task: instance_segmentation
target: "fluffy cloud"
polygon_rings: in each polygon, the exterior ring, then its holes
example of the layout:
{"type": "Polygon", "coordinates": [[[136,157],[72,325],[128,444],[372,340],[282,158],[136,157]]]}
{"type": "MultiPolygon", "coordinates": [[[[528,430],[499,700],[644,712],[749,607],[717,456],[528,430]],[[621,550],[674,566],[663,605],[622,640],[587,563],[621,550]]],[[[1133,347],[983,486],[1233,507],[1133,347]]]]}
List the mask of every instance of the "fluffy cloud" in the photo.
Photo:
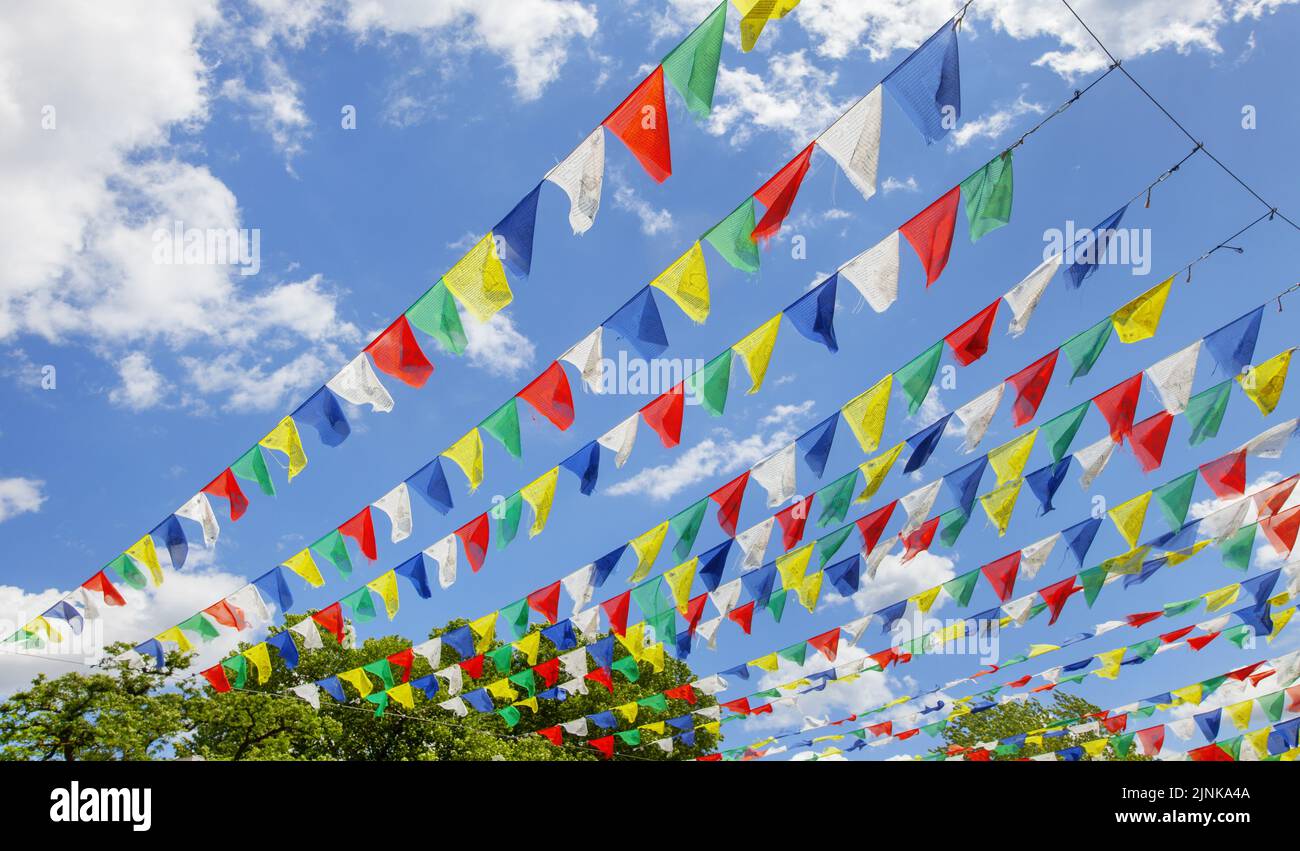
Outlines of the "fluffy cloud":
{"type": "Polygon", "coordinates": [[[760,75],[743,68],[720,67],[715,94],[715,105],[707,125],[708,132],[718,136],[727,136],[734,146],[743,146],[759,131],[773,132],[786,138],[792,148],[806,145],[808,139],[821,132],[851,105],[851,101],[837,101],[829,94],[837,80],[837,73],[817,67],[810,60],[804,50],[791,53],[771,55],[767,71],[760,75]]]}
{"type": "Polygon", "coordinates": [[[996,140],[1010,128],[1015,120],[1026,115],[1043,115],[1046,110],[1044,105],[1027,100],[1022,92],[1011,104],[999,108],[976,119],[962,122],[951,134],[949,143],[952,148],[962,148],[979,139],[996,140]]]}
{"type": "Polygon", "coordinates": [[[45,500],[42,481],[26,478],[17,477],[0,479],[0,523],[22,514],[38,512],[45,500]]]}
{"type": "Polygon", "coordinates": [[[137,411],[150,408],[160,403],[164,396],[164,379],[153,367],[149,357],[142,352],[132,352],[118,362],[118,372],[121,384],[109,392],[109,399],[113,404],[137,411]]]}
{"type": "Polygon", "coordinates": [[[471,365],[484,369],[492,374],[508,377],[515,377],[532,364],[535,357],[535,346],[531,339],[519,331],[509,316],[499,312],[486,323],[466,322],[464,326],[467,340],[465,353],[471,365]]]}

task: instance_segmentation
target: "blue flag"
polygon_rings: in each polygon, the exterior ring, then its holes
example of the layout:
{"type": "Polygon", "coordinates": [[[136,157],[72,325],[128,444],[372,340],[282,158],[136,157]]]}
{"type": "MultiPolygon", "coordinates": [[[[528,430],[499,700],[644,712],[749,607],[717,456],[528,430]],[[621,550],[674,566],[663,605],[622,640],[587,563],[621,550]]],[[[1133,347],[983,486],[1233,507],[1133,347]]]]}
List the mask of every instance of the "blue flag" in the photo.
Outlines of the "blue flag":
{"type": "Polygon", "coordinates": [[[773,590],[776,576],[776,568],[774,563],[768,563],[760,568],[749,572],[742,575],[742,584],[757,606],[765,606],[773,590]]]}
{"type": "Polygon", "coordinates": [[[78,609],[66,600],[60,600],[43,613],[42,617],[59,619],[67,622],[74,633],[80,635],[84,625],[84,618],[78,609]]]}
{"type": "Polygon", "coordinates": [[[1076,289],[1080,287],[1085,279],[1095,271],[1106,255],[1109,241],[1127,208],[1126,204],[1104,221],[1082,235],[1073,246],[1073,262],[1066,270],[1071,287],[1076,289]]]}
{"type": "Polygon", "coordinates": [[[183,568],[188,552],[187,538],[178,518],[174,514],[169,516],[151,531],[151,535],[160,540],[168,551],[172,564],[175,569],[183,568]]]}
{"type": "Polygon", "coordinates": [[[943,137],[955,126],[961,111],[959,56],[955,18],[930,37],[884,79],[884,86],[930,144],[943,137]]]}
{"type": "Polygon", "coordinates": [[[408,487],[424,498],[426,502],[441,514],[446,515],[454,507],[447,479],[441,463],[441,456],[434,459],[406,480],[408,487]]]}
{"type": "Polygon", "coordinates": [[[293,607],[293,596],[284,578],[282,570],[279,566],[252,580],[252,584],[265,596],[279,608],[281,612],[286,612],[293,607]]]}
{"type": "Polygon", "coordinates": [[[291,413],[291,417],[299,424],[308,424],[315,428],[322,443],[331,447],[338,446],[350,435],[351,429],[344,413],[335,395],[327,387],[322,386],[297,409],[291,413]]]}
{"type": "Polygon", "coordinates": [[[600,456],[600,446],[596,441],[592,441],[585,446],[561,462],[561,466],[578,477],[580,484],[580,492],[584,495],[590,495],[594,490],[598,479],[600,456]]]}
{"type": "Polygon", "coordinates": [[[154,638],[146,641],[132,648],[140,655],[146,657],[152,657],[155,662],[155,667],[161,669],[165,663],[164,651],[161,643],[158,639],[154,638]]]}
{"type": "Polygon", "coordinates": [[[1263,304],[1252,311],[1211,333],[1204,338],[1203,345],[1212,355],[1218,368],[1229,376],[1236,376],[1253,359],[1264,308],[1263,304]]]}
{"type": "Polygon", "coordinates": [[[463,700],[472,708],[481,713],[490,713],[494,711],[494,707],[492,699],[485,689],[480,688],[463,694],[463,700]]]}
{"type": "Polygon", "coordinates": [[[895,623],[903,617],[906,611],[908,601],[904,600],[878,611],[874,614],[882,619],[883,625],[881,630],[882,634],[887,634],[895,623]]]}
{"type": "Polygon", "coordinates": [[[1272,596],[1274,588],[1279,577],[1281,568],[1277,568],[1239,583],[1241,591],[1250,596],[1256,606],[1265,605],[1268,598],[1272,596]]]}
{"type": "Polygon", "coordinates": [[[719,585],[726,563],[726,559],[734,539],[728,538],[720,544],[700,555],[697,574],[707,591],[715,591],[719,585]]]}
{"type": "Polygon", "coordinates": [[[668,346],[668,342],[658,307],[650,287],[646,286],[636,294],[603,323],[603,327],[622,337],[643,359],[652,360],[662,353],[668,346]]]}
{"type": "Polygon", "coordinates": [[[1096,517],[1091,517],[1061,531],[1061,535],[1075,559],[1080,569],[1084,568],[1086,556],[1097,533],[1102,523],[1102,518],[1096,517]]]}
{"type": "Polygon", "coordinates": [[[811,428],[796,440],[797,449],[803,453],[803,460],[818,479],[822,477],[833,442],[840,416],[838,412],[811,428]]]}
{"type": "Polygon", "coordinates": [[[1222,712],[1221,708],[1197,714],[1193,716],[1195,722],[1207,741],[1213,742],[1218,737],[1220,726],[1222,712]]]}
{"type": "Polygon", "coordinates": [[[492,229],[500,259],[521,275],[528,276],[530,272],[537,207],[541,187],[540,183],[492,229]]]}
{"type": "Polygon", "coordinates": [[[824,569],[824,578],[828,580],[838,593],[845,597],[852,596],[859,589],[860,569],[860,557],[856,554],[833,564],[824,569]]]}
{"type": "Polygon", "coordinates": [[[904,469],[904,474],[910,473],[922,467],[929,459],[938,445],[940,439],[952,414],[945,415],[939,420],[907,439],[907,443],[912,447],[912,452],[904,469]]]}
{"type": "Polygon", "coordinates": [[[444,633],[441,637],[445,645],[449,646],[460,656],[462,660],[471,658],[474,654],[474,640],[470,628],[466,625],[444,633]]]}
{"type": "Polygon", "coordinates": [[[944,485],[953,497],[956,504],[969,514],[976,498],[979,485],[988,462],[987,453],[979,458],[949,473],[943,477],[944,485]]]}
{"type": "Polygon", "coordinates": [[[834,318],[838,275],[834,274],[805,294],[784,310],[785,316],[799,333],[810,340],[821,343],[832,353],[839,351],[834,329],[834,318]]]}
{"type": "Polygon", "coordinates": [[[596,663],[597,667],[607,669],[612,667],[614,647],[614,636],[607,635],[598,641],[587,645],[587,651],[596,663]]]}
{"type": "Polygon", "coordinates": [[[315,681],[315,685],[329,695],[338,702],[343,703],[347,703],[348,701],[340,681],[335,675],[324,679],[315,681]]]}
{"type": "Polygon", "coordinates": [[[440,685],[436,676],[433,673],[411,680],[412,687],[423,692],[427,699],[433,699],[438,692],[440,685]]]}
{"type": "Polygon", "coordinates": [[[550,626],[541,629],[542,636],[552,643],[558,651],[566,651],[576,647],[576,636],[570,619],[564,619],[550,626]]]}
{"type": "Polygon", "coordinates": [[[428,582],[426,566],[424,560],[423,553],[418,553],[394,569],[395,574],[408,578],[420,598],[428,600],[431,596],[431,590],[428,582]]]}
{"type": "Polygon", "coordinates": [[[276,649],[287,668],[291,670],[297,667],[299,659],[299,653],[291,633],[287,630],[283,630],[273,635],[269,635],[266,639],[266,644],[276,649]]]}
{"type": "Polygon", "coordinates": [[[1052,499],[1067,475],[1073,456],[1066,456],[1056,463],[1047,465],[1026,475],[1024,480],[1040,503],[1039,516],[1054,510],[1052,499]]]}

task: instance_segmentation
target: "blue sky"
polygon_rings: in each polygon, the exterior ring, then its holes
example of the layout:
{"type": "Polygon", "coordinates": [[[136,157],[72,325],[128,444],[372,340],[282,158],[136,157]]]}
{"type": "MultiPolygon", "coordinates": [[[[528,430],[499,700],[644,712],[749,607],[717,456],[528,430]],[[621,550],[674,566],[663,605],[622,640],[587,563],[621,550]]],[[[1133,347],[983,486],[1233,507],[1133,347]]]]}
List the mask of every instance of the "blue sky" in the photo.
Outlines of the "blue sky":
{"type": "MultiPolygon", "coordinates": [[[[36,6],[0,26],[25,45],[0,83],[20,132],[4,145],[14,180],[4,244],[12,262],[0,295],[5,411],[0,417],[0,540],[9,556],[0,583],[0,618],[34,614],[106,563],[232,461],[402,311],[588,133],[712,4],[531,2],[504,4],[170,4],[114,21],[57,21],[36,6]],[[252,277],[219,267],[158,267],[149,257],[151,231],[180,218],[189,226],[259,228],[262,269],[252,277]],[[57,65],[41,50],[57,33],[67,61],[57,65]],[[57,129],[41,130],[44,106],[56,107],[57,129]],[[339,126],[346,106],[356,107],[356,130],[339,126]],[[44,366],[55,367],[55,389],[39,386],[44,366]]],[[[560,191],[544,187],[530,278],[511,277],[516,300],[455,359],[422,337],[437,372],[420,391],[384,379],[397,402],[392,414],[358,413],[350,440],[332,450],[305,436],[309,468],[273,500],[256,495],[245,519],[224,525],[219,545],[108,620],[107,638],[141,640],[228,593],[357,512],[487,415],[730,211],[953,11],[946,3],[869,5],[811,0],[770,27],[752,54],[738,51],[733,9],[713,118],[696,123],[669,93],[674,176],[656,186],[617,141],[609,139],[604,199],[594,229],[573,237],[560,191]]],[[[546,532],[491,554],[486,568],[424,602],[405,590],[397,620],[364,625],[361,636],[396,631],[416,639],[451,617],[483,614],[553,581],[694,502],[894,369],[1014,285],[1040,262],[1047,230],[1094,225],[1193,147],[1123,78],[1114,73],[1017,151],[1013,223],[971,246],[961,223],[947,270],[930,290],[906,247],[897,305],[879,316],[841,289],[836,356],[784,329],[763,392],[745,397],[737,375],[724,419],[688,408],[681,447],[664,451],[646,429],[623,470],[605,456],[597,495],[583,498],[564,476],[546,532]]],[[[887,98],[878,195],[864,202],[828,157],[817,155],[784,231],[751,279],[708,254],[713,314],[699,327],[663,303],[673,358],[710,358],[960,181],[1105,68],[1053,2],[974,6],[961,35],[963,120],[949,139],[929,146],[887,98]],[[791,257],[791,237],[806,238],[807,259],[791,257]]],[[[1293,218],[1300,202],[1288,162],[1299,123],[1287,96],[1297,12],[1283,4],[1080,3],[1079,8],[1135,74],[1219,156],[1293,218]],[[1242,129],[1242,107],[1253,106],[1257,129],[1242,129]]],[[[1261,206],[1205,158],[1197,155],[1124,220],[1150,241],[1150,274],[1104,267],[1078,292],[1054,282],[1024,337],[1005,337],[1005,308],[986,358],[960,370],[918,418],[905,418],[897,397],[882,445],[899,441],[1081,331],[1258,216],[1261,206]]],[[[823,631],[1082,520],[1098,495],[1114,505],[1220,454],[1296,411],[1293,387],[1267,421],[1237,392],[1218,438],[1192,449],[1180,419],[1160,470],[1145,477],[1125,449],[1086,495],[1072,473],[1051,514],[1036,518],[1027,493],[1004,540],[976,515],[959,545],[888,569],[853,602],[824,603],[814,616],[792,605],[779,626],[760,615],[751,638],[724,623],[715,654],[697,649],[690,663],[706,675],[823,631]]],[[[1261,224],[1176,285],[1154,340],[1108,347],[1091,374],[1069,387],[1058,373],[1043,403],[1039,423],[1175,351],[1287,287],[1295,231],[1280,222],[1261,224]]],[[[486,482],[471,496],[452,473],[457,508],[445,519],[417,505],[413,537],[393,546],[379,516],[380,562],[312,593],[295,585],[299,608],[329,602],[450,532],[625,418],[648,399],[578,393],[576,424],[563,434],[525,413],[522,462],[488,445],[486,482]]],[[[1213,551],[1129,591],[1108,590],[1091,612],[1075,601],[1050,631],[1042,621],[1003,636],[1004,654],[1233,581],[1213,551]]],[[[1106,707],[1273,654],[1211,645],[1192,664],[1174,653],[1081,694],[1106,707]]],[[[803,707],[808,715],[839,714],[976,670],[971,657],[932,658],[825,693],[803,707]]],[[[1256,360],[1294,344],[1287,316],[1267,311],[1256,360]]],[[[946,437],[925,470],[925,482],[963,463],[959,438],[946,437]]],[[[58,663],[14,659],[0,675],[5,690],[58,663]]],[[[1296,449],[1274,462],[1251,460],[1249,480],[1295,472],[1296,449]]],[[[824,481],[865,459],[842,433],[824,481]]],[[[1155,633],[1119,631],[1079,647],[1080,656],[1155,633]]],[[[983,448],[1013,436],[1005,402],[983,448]]],[[[1124,544],[1108,523],[1092,553],[1116,555],[1124,544]]],[[[1066,575],[1059,551],[1025,591],[1066,575]]],[[[874,505],[916,487],[895,472],[874,505]]],[[[740,528],[767,516],[751,488],[740,528]]],[[[1101,438],[1105,424],[1091,413],[1076,445],[1101,438]]],[[[707,520],[696,551],[716,544],[722,533],[707,520]]],[[[625,562],[598,600],[625,588],[625,562]]],[[[750,721],[733,738],[740,743],[769,729],[750,721]]],[[[990,589],[979,587],[971,612],[993,605],[990,589]]],[[[1203,358],[1196,390],[1218,381],[1203,358]]],[[[1146,388],[1137,417],[1159,409],[1146,388]]],[[[801,468],[801,494],[816,485],[801,468]]]]}

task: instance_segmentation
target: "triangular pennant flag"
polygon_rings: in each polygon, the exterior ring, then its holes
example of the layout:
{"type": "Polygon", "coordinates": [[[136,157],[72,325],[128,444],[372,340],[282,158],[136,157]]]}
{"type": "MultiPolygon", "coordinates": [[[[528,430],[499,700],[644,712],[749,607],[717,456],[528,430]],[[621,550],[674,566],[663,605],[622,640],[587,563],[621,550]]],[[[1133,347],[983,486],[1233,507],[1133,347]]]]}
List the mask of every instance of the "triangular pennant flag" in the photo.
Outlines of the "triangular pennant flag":
{"type": "Polygon", "coordinates": [[[1244,449],[1238,451],[1202,465],[1197,469],[1218,498],[1225,499],[1244,495],[1246,471],[1246,454],[1244,449]]]}
{"type": "Polygon", "coordinates": [[[1104,262],[1109,250],[1109,241],[1118,231],[1118,225],[1127,209],[1126,204],[1101,223],[1090,229],[1084,229],[1071,247],[1073,262],[1066,270],[1072,288],[1078,289],[1085,279],[1093,273],[1104,262]]]}
{"type": "Polygon", "coordinates": [[[717,521],[720,527],[728,537],[736,537],[736,526],[743,498],[745,488],[749,478],[749,474],[747,470],[738,477],[712,493],[709,498],[718,505],[717,516],[717,521]]]}
{"type": "Polygon", "coordinates": [[[675,447],[680,443],[682,423],[684,412],[684,385],[680,383],[649,403],[640,410],[640,415],[645,421],[659,436],[665,448],[675,447]]]}
{"type": "Polygon", "coordinates": [[[1005,603],[1009,601],[1012,595],[1021,559],[1021,551],[1016,551],[981,567],[981,571],[992,587],[1001,602],[1005,603]]]}
{"type": "Polygon", "coordinates": [[[1001,302],[999,299],[950,332],[944,339],[952,351],[954,357],[960,365],[968,365],[981,357],[987,352],[990,334],[1001,302]]]}
{"type": "Polygon", "coordinates": [[[1156,333],[1173,281],[1171,277],[1137,297],[1117,310],[1111,318],[1117,335],[1122,343],[1132,343],[1152,337],[1156,333]]]}
{"type": "Polygon", "coordinates": [[[1013,424],[1018,427],[1025,424],[1034,417],[1050,382],[1060,349],[1056,349],[1005,380],[1017,390],[1013,408],[1013,424]]]}
{"type": "Polygon", "coordinates": [[[885,79],[883,84],[929,144],[945,136],[960,117],[961,103],[957,19],[953,18],[903,60],[885,79]]]}
{"type": "Polygon", "coordinates": [[[1117,443],[1122,442],[1132,429],[1141,386],[1142,372],[1093,397],[1093,402],[1108,422],[1111,440],[1117,443]]]}
{"type": "Polygon", "coordinates": [[[1059,253],[1045,260],[1020,282],[1003,296],[1013,313],[1013,318],[1007,331],[1013,336],[1020,336],[1027,328],[1047,286],[1061,265],[1062,257],[1059,253]]]}
{"type": "Polygon", "coordinates": [[[701,246],[698,240],[691,248],[651,281],[650,285],[668,295],[686,315],[696,323],[703,323],[708,317],[710,310],[710,296],[707,271],[701,246]]]}
{"type": "Polygon", "coordinates": [[[1177,532],[1182,528],[1188,512],[1197,476],[1196,471],[1190,471],[1152,490],[1152,498],[1161,511],[1172,531],[1177,532]]]}
{"type": "Polygon", "coordinates": [[[413,521],[408,487],[405,482],[401,482],[389,492],[371,505],[384,512],[389,519],[391,529],[390,536],[393,543],[397,543],[409,537],[413,528],[413,521]]]}
{"type": "Polygon", "coordinates": [[[656,560],[661,549],[670,525],[668,521],[664,521],[651,529],[632,539],[629,543],[637,557],[637,566],[630,580],[632,582],[639,582],[646,576],[656,560]]]}
{"type": "Polygon", "coordinates": [[[1241,317],[1209,334],[1203,339],[1204,347],[1208,349],[1222,373],[1234,378],[1252,361],[1263,314],[1263,304],[1241,317]]]}
{"type": "Polygon", "coordinates": [[[1038,430],[1034,429],[990,451],[987,456],[990,465],[996,475],[998,485],[1002,485],[1014,479],[1020,478],[1035,443],[1038,430]]]}
{"type": "Polygon", "coordinates": [[[1147,509],[1153,493],[1149,491],[1111,508],[1107,513],[1114,523],[1117,529],[1131,548],[1137,546],[1137,542],[1141,535],[1147,509]]]}
{"type": "Polygon", "coordinates": [[[894,374],[894,382],[897,383],[908,403],[909,414],[915,414],[928,394],[942,356],[943,342],[941,339],[894,374]]]}
{"type": "Polygon", "coordinates": [[[366,506],[363,510],[337,528],[341,535],[352,538],[364,556],[371,561],[377,560],[377,548],[370,505],[366,506]]]}
{"type": "Polygon", "coordinates": [[[558,362],[552,362],[548,368],[517,394],[518,398],[525,401],[560,430],[566,430],[574,421],[574,406],[572,392],[565,372],[558,362]]]}
{"type": "Polygon", "coordinates": [[[248,500],[239,486],[231,470],[228,468],[201,490],[204,493],[227,499],[229,503],[229,511],[232,522],[238,520],[245,512],[249,504],[248,500]]]}
{"type": "Polygon", "coordinates": [[[898,229],[915,250],[926,272],[927,288],[939,278],[948,260],[960,201],[961,187],[954,187],[898,229]]]}
{"type": "Polygon", "coordinates": [[[875,194],[882,120],[882,87],[877,85],[817,138],[817,145],[834,159],[865,199],[869,199],[875,194]]]}
{"type": "Polygon", "coordinates": [[[757,393],[762,386],[779,331],[781,314],[777,314],[736,343],[731,348],[742,360],[751,378],[751,385],[747,393],[752,394],[757,393]]]}
{"type": "Polygon", "coordinates": [[[598,326],[580,341],[572,346],[560,356],[559,360],[573,365],[579,372],[588,390],[595,393],[602,393],[604,374],[603,345],[603,326],[598,326]]]}
{"type": "Polygon", "coordinates": [[[1006,384],[1001,382],[994,387],[954,411],[954,415],[963,423],[965,434],[965,452],[972,452],[982,440],[1000,403],[1005,391],[1006,384]]]}
{"type": "Polygon", "coordinates": [[[1103,471],[1109,460],[1116,444],[1107,436],[1094,443],[1077,450],[1073,456],[1083,470],[1083,474],[1080,478],[1080,485],[1086,491],[1098,475],[1103,471]]]}
{"type": "Polygon", "coordinates": [[[1232,381],[1225,381],[1220,384],[1203,391],[1191,397],[1185,410],[1185,415],[1192,427],[1192,433],[1188,440],[1191,445],[1196,445],[1217,435],[1228,404],[1232,381]]]}
{"type": "Polygon", "coordinates": [[[615,453],[615,461],[616,467],[621,468],[629,456],[635,442],[636,435],[640,414],[634,414],[597,439],[598,444],[615,453]]]}
{"type": "Polygon", "coordinates": [[[246,481],[255,482],[266,496],[276,496],[276,491],[260,444],[252,447],[230,466],[231,472],[237,477],[246,481]]]}
{"type": "Polygon", "coordinates": [[[708,362],[699,370],[691,374],[685,381],[685,388],[692,402],[698,402],[711,416],[718,417],[724,415],[729,388],[733,351],[729,348],[708,362]]]}
{"type": "Polygon", "coordinates": [[[1075,379],[1087,375],[1099,357],[1112,335],[1112,319],[1107,317],[1089,329],[1074,336],[1061,345],[1060,349],[1074,368],[1069,380],[1071,384],[1075,379]]]}
{"type": "Polygon", "coordinates": [[[476,427],[470,431],[440,454],[456,463],[468,480],[470,492],[475,491],[483,481],[483,452],[482,441],[479,431],[476,427]]]}
{"type": "Polygon", "coordinates": [[[841,414],[852,430],[864,453],[871,453],[877,450],[885,422],[893,379],[893,375],[887,375],[872,387],[843,406],[841,414]]]}
{"type": "Polygon", "coordinates": [[[753,273],[758,271],[760,264],[758,246],[752,235],[756,223],[754,198],[750,197],[725,218],[706,232],[703,238],[732,266],[746,273],[753,273]]]}
{"type": "Polygon", "coordinates": [[[664,58],[662,65],[664,76],[684,100],[689,111],[697,118],[706,118],[711,111],[725,30],[727,4],[725,0],[664,58]]]}
{"type": "Polygon", "coordinates": [[[903,470],[904,474],[909,474],[921,468],[929,459],[937,447],[952,414],[945,414],[939,420],[907,439],[907,443],[911,446],[913,450],[903,470]]]}
{"type": "Polygon", "coordinates": [[[986,234],[1009,223],[1013,196],[1013,184],[1012,149],[1007,149],[959,184],[965,202],[971,242],[973,243],[986,234]]]}
{"type": "Polygon", "coordinates": [[[584,233],[592,226],[600,205],[604,168],[604,125],[594,129],[564,160],[549,171],[544,179],[560,187],[570,199],[569,221],[575,235],[584,233]]]}
{"type": "Polygon", "coordinates": [[[1192,386],[1202,342],[1200,339],[1189,346],[1163,359],[1145,370],[1145,374],[1152,383],[1166,411],[1171,414],[1181,413],[1186,407],[1190,398],[1192,386]]]}
{"type": "MultiPolygon", "coordinates": [[[[810,165],[814,144],[810,144],[797,155],[754,193],[754,198],[768,209],[751,234],[754,240],[767,240],[775,235],[788,215],[810,165]]],[[[768,0],[759,0],[760,4],[768,0]]]]}
{"type": "Polygon", "coordinates": [[[864,486],[862,492],[854,499],[855,503],[867,501],[874,496],[881,486],[885,477],[889,472],[901,453],[904,444],[900,443],[859,466],[864,478],[864,486]]]}
{"type": "Polygon", "coordinates": [[[670,135],[664,92],[664,68],[658,65],[604,121],[603,125],[623,141],[653,179],[661,184],[672,172],[670,135]]]}
{"type": "Polygon", "coordinates": [[[418,345],[405,315],[399,317],[388,328],[366,346],[365,350],[373,359],[376,367],[387,374],[413,387],[422,387],[432,373],[434,368],[418,345]]]}
{"type": "Polygon", "coordinates": [[[783,503],[794,495],[796,484],[796,444],[790,443],[772,455],[754,465],[750,471],[750,479],[764,488],[768,496],[767,503],[768,507],[775,507],[783,503]]]}
{"type": "Polygon", "coordinates": [[[481,568],[487,552],[490,539],[490,524],[488,515],[484,513],[473,519],[458,529],[453,533],[460,541],[473,572],[477,572],[481,568]]]}
{"type": "Polygon", "coordinates": [[[1286,380],[1293,349],[1288,349],[1256,366],[1250,367],[1236,379],[1246,394],[1258,407],[1262,415],[1267,416],[1273,412],[1279,402],[1286,380]]]}
{"type": "Polygon", "coordinates": [[[784,310],[785,317],[801,335],[812,341],[825,345],[832,354],[838,351],[838,344],[835,335],[834,320],[837,292],[838,275],[832,275],[797,300],[784,310]]]}
{"type": "Polygon", "coordinates": [[[378,594],[384,602],[387,616],[391,621],[399,609],[399,594],[394,571],[388,571],[367,583],[366,587],[378,594]]]}
{"type": "Polygon", "coordinates": [[[752,50],[768,21],[782,18],[795,8],[801,0],[731,0],[742,15],[740,24],[742,52],[748,52],[752,50]]]}
{"type": "Polygon", "coordinates": [[[899,268],[899,231],[894,231],[878,244],[860,254],[839,269],[838,275],[851,283],[876,313],[883,313],[897,300],[899,268]]]}
{"type": "Polygon", "coordinates": [[[558,467],[552,469],[524,487],[519,492],[523,500],[527,502],[533,512],[534,519],[529,531],[529,537],[536,537],[544,528],[550,512],[558,479],[558,467]]]}
{"type": "Polygon", "coordinates": [[[993,491],[980,497],[980,502],[987,514],[998,530],[1000,536],[1005,535],[1023,480],[1017,479],[998,487],[993,491]]]}
{"type": "Polygon", "coordinates": [[[1167,410],[1163,410],[1153,416],[1133,425],[1129,437],[1131,447],[1144,472],[1151,472],[1161,465],[1173,422],[1173,416],[1167,410]]]}

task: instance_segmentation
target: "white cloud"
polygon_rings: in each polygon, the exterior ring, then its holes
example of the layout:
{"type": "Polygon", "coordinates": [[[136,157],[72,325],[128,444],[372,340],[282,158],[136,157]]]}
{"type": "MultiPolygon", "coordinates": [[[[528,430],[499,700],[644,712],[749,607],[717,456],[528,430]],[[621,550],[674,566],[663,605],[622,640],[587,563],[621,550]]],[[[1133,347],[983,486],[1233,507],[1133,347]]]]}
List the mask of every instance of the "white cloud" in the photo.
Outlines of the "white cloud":
{"type": "Polygon", "coordinates": [[[299,85],[289,74],[282,61],[272,53],[263,58],[261,65],[264,88],[252,89],[244,77],[234,77],[222,82],[221,96],[243,106],[250,121],[270,137],[278,152],[284,157],[286,168],[293,175],[293,160],[302,153],[310,132],[311,123],[301,102],[299,85]]]}
{"type": "Polygon", "coordinates": [[[484,369],[490,373],[507,377],[516,376],[532,364],[535,356],[535,347],[532,340],[519,331],[510,316],[499,312],[486,323],[471,321],[464,324],[467,341],[465,353],[471,365],[484,369]]]}
{"type": "MultiPolygon", "coordinates": [[[[225,409],[241,411],[279,411],[292,401],[304,399],[307,391],[319,385],[330,377],[332,370],[320,357],[310,352],[301,354],[286,363],[274,366],[272,359],[249,356],[229,352],[210,358],[186,357],[181,359],[190,383],[199,393],[206,395],[225,395],[225,409]]],[[[341,362],[341,357],[333,357],[332,362],[341,362]]]]}
{"type": "Polygon", "coordinates": [[[0,523],[25,513],[35,513],[39,511],[46,498],[43,492],[43,481],[26,478],[17,477],[13,478],[0,478],[0,523]]]}
{"type": "Polygon", "coordinates": [[[148,356],[142,352],[132,352],[118,362],[118,373],[121,380],[121,385],[109,392],[109,400],[114,404],[136,411],[145,410],[161,403],[164,395],[164,381],[161,375],[154,369],[148,356]]]}
{"type": "Polygon", "coordinates": [[[615,172],[611,174],[615,185],[614,202],[617,208],[633,213],[639,219],[641,232],[645,235],[652,236],[671,231],[674,225],[674,220],[670,211],[661,208],[657,209],[643,198],[639,196],[634,188],[615,172]]]}
{"type": "Polygon", "coordinates": [[[976,119],[962,122],[950,135],[950,148],[962,148],[979,139],[996,140],[1010,128],[1015,120],[1025,115],[1043,115],[1047,109],[1044,105],[1030,101],[1021,93],[1011,104],[997,109],[976,119]]]}
{"type": "Polygon", "coordinates": [[[557,79],[576,39],[590,40],[596,33],[598,22],[594,7],[570,0],[349,0],[345,25],[358,36],[402,34],[418,36],[438,52],[452,52],[481,47],[501,57],[513,72],[516,94],[525,101],[539,98],[546,86],[557,79]]]}
{"type": "Polygon", "coordinates": [[[715,94],[715,103],[707,127],[710,134],[728,137],[733,146],[744,146],[758,131],[769,131],[784,136],[792,147],[803,148],[809,140],[827,127],[851,105],[850,101],[836,102],[829,93],[836,83],[838,74],[820,68],[811,63],[803,50],[785,54],[774,54],[765,73],[760,75],[742,68],[720,67],[715,94]]]}
{"type": "Polygon", "coordinates": [[[892,176],[886,177],[882,184],[882,190],[885,195],[889,195],[896,191],[919,192],[919,186],[913,175],[910,175],[904,179],[898,179],[892,176]]]}
{"type": "Polygon", "coordinates": [[[783,424],[804,417],[814,409],[815,404],[814,400],[807,400],[797,404],[779,404],[774,407],[771,412],[760,419],[760,425],[766,426],[783,424]]]}

